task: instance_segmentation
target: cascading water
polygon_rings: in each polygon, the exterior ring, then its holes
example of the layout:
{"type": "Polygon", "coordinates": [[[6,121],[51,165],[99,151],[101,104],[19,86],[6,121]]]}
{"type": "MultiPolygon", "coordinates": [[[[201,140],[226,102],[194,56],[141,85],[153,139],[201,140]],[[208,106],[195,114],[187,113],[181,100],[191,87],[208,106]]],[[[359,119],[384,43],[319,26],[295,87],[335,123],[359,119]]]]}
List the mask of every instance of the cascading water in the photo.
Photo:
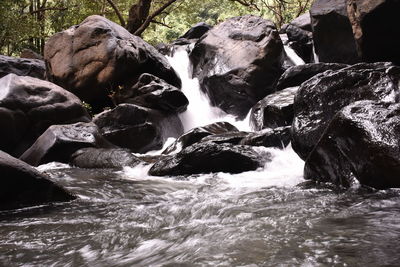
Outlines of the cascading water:
{"type": "MultiPolygon", "coordinates": [[[[39,170],[47,172],[51,178],[79,196],[78,200],[71,203],[56,204],[0,213],[0,266],[233,266],[362,266],[397,265],[400,260],[400,223],[398,214],[400,210],[400,190],[393,190],[373,192],[354,189],[340,195],[328,189],[309,188],[305,185],[297,185],[304,181],[302,177],[303,163],[290,147],[282,149],[255,148],[270,152],[274,159],[259,170],[234,175],[223,173],[196,175],[185,177],[154,177],[147,175],[149,165],[123,169],[122,171],[77,169],[65,164],[52,163],[40,166],[39,170]]],[[[182,117],[186,130],[218,120],[228,120],[245,130],[248,125],[239,125],[230,117],[209,105],[207,98],[200,93],[198,82],[188,77],[189,61],[185,51],[179,51],[169,60],[182,77],[184,92],[192,102],[182,117]]]]}
{"type": "Polygon", "coordinates": [[[174,52],[173,57],[167,57],[168,61],[179,75],[182,81],[182,91],[186,96],[188,98],[189,102],[186,112],[180,115],[181,120],[184,126],[185,132],[199,126],[203,126],[214,122],[223,121],[227,121],[234,125],[239,129],[245,131],[250,130],[249,121],[249,117],[248,115],[244,121],[237,121],[235,117],[227,114],[219,108],[211,106],[208,97],[201,92],[199,82],[197,78],[191,78],[191,66],[187,51],[188,46],[180,46],[174,52]]]}

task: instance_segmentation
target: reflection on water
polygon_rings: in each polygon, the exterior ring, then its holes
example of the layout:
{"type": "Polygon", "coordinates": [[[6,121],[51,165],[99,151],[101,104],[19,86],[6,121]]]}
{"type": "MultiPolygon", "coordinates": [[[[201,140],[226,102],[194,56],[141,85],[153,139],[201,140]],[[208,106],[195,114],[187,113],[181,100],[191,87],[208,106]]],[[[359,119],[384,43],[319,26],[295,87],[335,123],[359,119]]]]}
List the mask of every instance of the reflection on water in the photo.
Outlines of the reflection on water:
{"type": "MultiPolygon", "coordinates": [[[[70,168],[60,169],[53,165],[45,167],[54,179],[78,195],[79,199],[71,203],[39,207],[0,214],[0,266],[28,265],[33,266],[215,266],[360,266],[397,265],[400,261],[400,190],[374,192],[358,189],[339,194],[329,189],[317,189],[294,185],[302,181],[296,175],[271,182],[265,181],[274,177],[268,174],[268,169],[238,175],[216,174],[202,175],[186,178],[159,178],[143,175],[148,167],[143,166],[118,172],[99,170],[86,170],[70,168]]],[[[278,170],[277,166],[271,166],[270,173],[278,170]]],[[[290,172],[282,165],[282,174],[290,172]]]]}

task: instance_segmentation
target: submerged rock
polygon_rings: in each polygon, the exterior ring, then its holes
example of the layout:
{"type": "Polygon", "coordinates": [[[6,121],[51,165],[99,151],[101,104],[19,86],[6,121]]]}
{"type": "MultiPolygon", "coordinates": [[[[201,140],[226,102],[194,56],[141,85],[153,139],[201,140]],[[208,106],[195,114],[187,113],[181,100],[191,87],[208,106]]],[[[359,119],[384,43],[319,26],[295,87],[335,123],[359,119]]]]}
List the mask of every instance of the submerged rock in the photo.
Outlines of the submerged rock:
{"type": "Polygon", "coordinates": [[[376,63],[374,64],[359,64],[343,69],[336,71],[327,71],[314,77],[302,84],[295,98],[294,107],[294,113],[295,115],[292,127],[292,142],[293,148],[302,159],[305,160],[320,138],[331,120],[339,110],[354,102],[361,100],[378,100],[388,102],[392,102],[397,101],[399,90],[400,69],[389,63],[376,63]]]}
{"type": "Polygon", "coordinates": [[[210,30],[197,42],[190,55],[193,66],[193,76],[198,77],[202,89],[210,98],[212,105],[217,106],[228,113],[244,118],[253,105],[268,94],[274,91],[276,83],[282,72],[283,50],[282,42],[273,23],[258,17],[249,15],[229,19],[210,30]]]}
{"type": "Polygon", "coordinates": [[[58,185],[48,179],[46,175],[42,174],[27,164],[1,151],[0,152],[0,171],[1,175],[0,182],[0,210],[5,210],[21,208],[23,207],[39,205],[51,202],[61,202],[70,201],[76,198],[76,197],[58,185]]]}
{"type": "Polygon", "coordinates": [[[63,125],[54,125],[49,127],[36,141],[20,158],[23,161],[33,166],[37,166],[43,164],[54,161],[59,162],[68,163],[72,154],[79,149],[87,147],[105,147],[109,148],[114,146],[107,141],[104,137],[102,137],[97,126],[93,123],[75,123],[77,124],[63,125]]]}
{"type": "Polygon", "coordinates": [[[227,122],[217,122],[204,126],[195,128],[189,131],[181,136],[172,144],[168,148],[163,151],[163,155],[164,154],[176,153],[189,146],[193,144],[198,142],[207,136],[218,134],[230,132],[237,132],[238,130],[236,127],[227,122]]]}
{"type": "Polygon", "coordinates": [[[104,137],[112,143],[123,148],[129,148],[133,152],[144,153],[153,150],[161,149],[164,143],[168,137],[179,137],[183,132],[183,127],[181,122],[176,114],[166,114],[156,110],[146,108],[131,104],[120,104],[114,109],[103,112],[94,117],[93,121],[101,130],[104,137]]]}
{"type": "Polygon", "coordinates": [[[80,122],[89,122],[91,119],[82,103],[76,96],[56,85],[49,82],[34,78],[25,76],[18,76],[14,74],[10,74],[0,79],[0,129],[1,127],[0,149],[19,157],[23,152],[33,144],[36,139],[50,126],[56,124],[64,124],[80,122]]]}
{"type": "Polygon", "coordinates": [[[299,87],[291,87],[273,94],[269,95],[259,102],[252,108],[250,118],[250,122],[254,130],[259,131],[266,128],[274,128],[286,126],[291,125],[293,120],[294,115],[293,108],[294,99],[299,87]]]}
{"type": "Polygon", "coordinates": [[[169,84],[153,75],[145,73],[140,76],[138,82],[133,86],[128,88],[126,87],[116,91],[112,97],[115,104],[128,103],[135,104],[144,107],[151,108],[171,113],[184,112],[189,103],[189,102],[185,95],[177,88],[169,84]]]}
{"type": "Polygon", "coordinates": [[[19,76],[28,76],[40,79],[45,79],[45,75],[46,71],[45,64],[43,60],[34,59],[18,58],[11,57],[0,55],[0,78],[1,78],[9,74],[15,74],[19,76]]]}
{"type": "Polygon", "coordinates": [[[91,148],[84,148],[77,151],[71,156],[70,163],[74,166],[81,168],[115,168],[120,169],[126,167],[134,167],[144,162],[132,154],[129,150],[125,149],[121,149],[91,148]]]}
{"type": "Polygon", "coordinates": [[[367,62],[388,61],[393,62],[398,65],[400,65],[400,31],[398,13],[400,9],[400,0],[349,0],[347,3],[347,9],[357,46],[358,53],[362,60],[367,62]]]}
{"type": "Polygon", "coordinates": [[[177,154],[169,156],[155,163],[149,172],[150,175],[159,176],[189,175],[194,174],[217,172],[239,173],[241,172],[255,170],[260,167],[264,166],[265,162],[270,160],[271,155],[267,154],[261,155],[254,150],[249,146],[241,146],[226,144],[218,144],[211,142],[201,142],[188,147],[177,154]]]}
{"type": "Polygon", "coordinates": [[[379,103],[371,101],[359,101],[346,107],[337,114],[312,152],[306,162],[304,176],[305,178],[324,182],[328,182],[345,187],[349,187],[353,182],[354,178],[358,180],[361,184],[380,189],[400,187],[400,104],[384,103],[379,103]]]}
{"type": "Polygon", "coordinates": [[[122,86],[132,85],[142,73],[149,73],[161,78],[173,85],[180,87],[180,79],[169,64],[164,56],[153,47],[145,42],[140,38],[131,34],[124,28],[100,16],[95,15],[87,18],[80,24],[52,36],[46,43],[44,54],[46,62],[48,79],[72,92],[97,109],[101,108],[109,104],[107,95],[122,86]]]}
{"type": "Polygon", "coordinates": [[[283,73],[278,82],[277,86],[277,90],[282,90],[286,88],[292,87],[299,86],[304,82],[316,75],[320,73],[324,72],[328,70],[337,70],[345,68],[350,65],[335,63],[310,63],[308,64],[294,66],[288,69],[283,73]]]}
{"type": "Polygon", "coordinates": [[[359,62],[359,58],[357,52],[356,45],[351,26],[347,13],[346,0],[315,0],[310,11],[312,23],[315,50],[320,62],[331,62],[351,64],[359,62]]]}

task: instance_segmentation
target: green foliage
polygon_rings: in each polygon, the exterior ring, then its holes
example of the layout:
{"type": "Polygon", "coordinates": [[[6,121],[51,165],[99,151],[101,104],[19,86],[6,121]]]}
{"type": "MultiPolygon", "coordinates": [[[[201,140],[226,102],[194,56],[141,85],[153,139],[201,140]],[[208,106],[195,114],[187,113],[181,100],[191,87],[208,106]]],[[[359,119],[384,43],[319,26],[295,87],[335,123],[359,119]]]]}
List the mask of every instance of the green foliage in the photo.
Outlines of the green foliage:
{"type": "MultiPolygon", "coordinates": [[[[26,47],[42,54],[45,40],[55,33],[80,23],[88,16],[96,14],[104,16],[116,23],[120,23],[115,11],[106,0],[0,0],[0,54],[17,55],[26,47]]],[[[264,7],[261,3],[268,3],[280,0],[246,0],[259,5],[255,7],[243,5],[234,0],[204,0],[200,1],[194,0],[178,0],[173,4],[165,9],[146,30],[142,37],[151,44],[155,44],[172,41],[182,35],[193,25],[201,21],[214,25],[228,18],[251,13],[275,20],[277,23],[277,16],[269,9],[264,7]]],[[[299,15],[295,5],[290,3],[307,3],[311,0],[295,0],[286,2],[287,4],[279,19],[286,22],[299,15]]],[[[127,18],[130,7],[138,0],[113,0],[123,17],[127,18]]],[[[154,12],[164,4],[166,0],[153,0],[150,13],[154,12]]]]}

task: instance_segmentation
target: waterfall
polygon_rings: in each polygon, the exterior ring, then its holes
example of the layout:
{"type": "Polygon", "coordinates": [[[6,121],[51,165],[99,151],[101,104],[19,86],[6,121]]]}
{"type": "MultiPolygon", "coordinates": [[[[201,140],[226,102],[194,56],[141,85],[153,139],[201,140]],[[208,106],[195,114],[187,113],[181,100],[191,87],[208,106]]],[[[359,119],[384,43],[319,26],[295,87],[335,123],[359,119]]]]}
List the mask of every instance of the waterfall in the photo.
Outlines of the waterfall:
{"type": "Polygon", "coordinates": [[[189,100],[189,104],[186,111],[179,115],[184,127],[184,131],[186,132],[194,128],[220,121],[225,121],[230,123],[237,127],[239,130],[246,131],[251,131],[249,122],[250,112],[243,121],[239,121],[232,115],[227,114],[219,108],[211,105],[208,96],[201,91],[199,82],[197,78],[191,78],[191,72],[192,68],[187,50],[186,51],[187,46],[181,46],[175,50],[172,57],[167,57],[168,61],[181,78],[182,82],[182,91],[189,100]]]}

